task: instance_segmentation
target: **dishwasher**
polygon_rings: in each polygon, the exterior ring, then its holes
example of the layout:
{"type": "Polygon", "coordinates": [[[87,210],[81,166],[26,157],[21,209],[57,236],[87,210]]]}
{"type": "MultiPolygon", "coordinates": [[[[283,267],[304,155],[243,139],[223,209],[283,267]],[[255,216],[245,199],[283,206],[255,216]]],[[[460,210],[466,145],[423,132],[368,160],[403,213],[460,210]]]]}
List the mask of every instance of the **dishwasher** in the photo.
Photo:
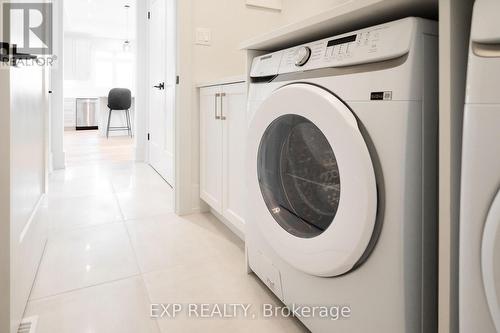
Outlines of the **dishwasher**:
{"type": "Polygon", "coordinates": [[[76,130],[94,130],[98,129],[97,115],[98,105],[98,98],[76,98],[76,130]]]}

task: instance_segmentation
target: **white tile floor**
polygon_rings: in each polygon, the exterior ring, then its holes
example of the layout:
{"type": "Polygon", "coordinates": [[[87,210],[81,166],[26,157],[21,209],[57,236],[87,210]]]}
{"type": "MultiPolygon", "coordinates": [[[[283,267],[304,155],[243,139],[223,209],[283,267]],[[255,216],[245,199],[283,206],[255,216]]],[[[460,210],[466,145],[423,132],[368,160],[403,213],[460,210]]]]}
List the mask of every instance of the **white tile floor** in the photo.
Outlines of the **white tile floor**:
{"type": "Polygon", "coordinates": [[[185,217],[176,216],[172,211],[173,194],[171,188],[147,165],[113,158],[85,163],[80,160],[63,171],[57,171],[51,176],[48,203],[51,219],[51,232],[26,312],[26,317],[39,316],[37,333],[89,333],[208,332],[302,332],[306,330],[296,319],[251,319],[247,318],[227,319],[192,319],[182,314],[176,319],[150,319],[150,303],[240,303],[251,304],[256,313],[263,303],[278,304],[277,299],[252,275],[246,274],[244,263],[244,243],[211,215],[197,214],[185,217]]]}

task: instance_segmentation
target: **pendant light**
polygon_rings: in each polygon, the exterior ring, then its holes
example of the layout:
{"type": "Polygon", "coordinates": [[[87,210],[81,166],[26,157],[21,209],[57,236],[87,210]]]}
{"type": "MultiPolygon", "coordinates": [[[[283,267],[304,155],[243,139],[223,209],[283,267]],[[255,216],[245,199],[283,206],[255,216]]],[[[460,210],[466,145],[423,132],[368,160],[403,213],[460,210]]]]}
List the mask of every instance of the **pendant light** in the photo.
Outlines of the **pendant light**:
{"type": "Polygon", "coordinates": [[[123,50],[124,52],[128,52],[131,51],[131,46],[130,35],[129,16],[130,6],[131,5],[127,4],[123,7],[125,8],[126,18],[126,38],[124,42],[123,43],[123,50]]]}

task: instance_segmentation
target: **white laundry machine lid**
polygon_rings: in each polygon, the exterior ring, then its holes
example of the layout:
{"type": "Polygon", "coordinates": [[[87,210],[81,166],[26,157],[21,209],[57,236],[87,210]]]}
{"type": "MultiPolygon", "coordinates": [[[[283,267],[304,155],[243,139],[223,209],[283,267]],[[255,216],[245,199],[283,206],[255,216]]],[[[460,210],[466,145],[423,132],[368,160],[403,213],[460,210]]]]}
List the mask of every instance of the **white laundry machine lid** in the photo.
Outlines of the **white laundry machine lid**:
{"type": "Polygon", "coordinates": [[[248,222],[255,224],[278,255],[295,268],[312,275],[329,277],[344,274],[352,269],[366,252],[374,230],[377,211],[377,189],[375,175],[369,151],[352,112],[343,102],[332,93],[320,87],[303,83],[297,83],[282,87],[274,92],[261,104],[250,125],[247,150],[248,158],[249,195],[258,209],[251,213],[252,219],[248,222]]]}
{"type": "Polygon", "coordinates": [[[496,330],[500,332],[500,247],[500,192],[498,192],[489,211],[485,225],[482,245],[481,260],[484,287],[486,296],[493,321],[496,327],[496,330]]]}

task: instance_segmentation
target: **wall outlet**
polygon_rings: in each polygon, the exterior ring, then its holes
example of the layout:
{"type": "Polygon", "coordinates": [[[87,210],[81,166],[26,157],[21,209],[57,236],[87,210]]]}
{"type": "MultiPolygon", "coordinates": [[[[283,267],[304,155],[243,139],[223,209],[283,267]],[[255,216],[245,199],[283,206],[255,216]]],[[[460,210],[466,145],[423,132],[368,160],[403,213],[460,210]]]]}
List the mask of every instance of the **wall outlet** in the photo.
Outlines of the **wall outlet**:
{"type": "Polygon", "coordinates": [[[202,45],[209,46],[211,45],[211,30],[206,28],[197,28],[196,31],[195,43],[198,45],[202,45]]]}

